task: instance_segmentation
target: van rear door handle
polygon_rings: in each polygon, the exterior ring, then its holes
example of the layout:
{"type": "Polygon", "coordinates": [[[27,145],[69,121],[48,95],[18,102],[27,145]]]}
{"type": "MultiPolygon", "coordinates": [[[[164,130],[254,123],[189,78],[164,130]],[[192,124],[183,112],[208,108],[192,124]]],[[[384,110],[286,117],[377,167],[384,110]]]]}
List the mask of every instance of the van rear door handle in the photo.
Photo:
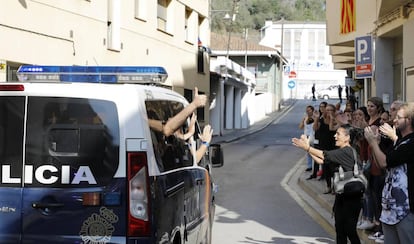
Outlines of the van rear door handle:
{"type": "Polygon", "coordinates": [[[32,208],[38,209],[51,208],[57,208],[62,207],[65,205],[62,203],[45,203],[33,202],[32,204],[32,208]]]}

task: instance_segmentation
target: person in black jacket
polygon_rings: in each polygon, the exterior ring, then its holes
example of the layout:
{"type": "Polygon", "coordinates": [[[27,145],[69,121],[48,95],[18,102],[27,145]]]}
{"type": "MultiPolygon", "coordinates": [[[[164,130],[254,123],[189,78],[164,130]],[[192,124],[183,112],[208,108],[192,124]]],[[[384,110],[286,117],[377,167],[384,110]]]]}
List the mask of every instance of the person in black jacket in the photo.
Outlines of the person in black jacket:
{"type": "MultiPolygon", "coordinates": [[[[299,138],[292,138],[292,143],[293,145],[306,151],[311,155],[315,162],[322,164],[330,164],[340,166],[346,171],[351,171],[355,163],[354,148],[351,146],[356,136],[358,131],[348,124],[340,126],[337,130],[335,136],[335,145],[339,148],[331,150],[320,150],[310,146],[309,141],[306,136],[303,135],[299,138]]],[[[360,244],[360,240],[357,231],[356,227],[362,206],[362,193],[350,196],[342,194],[336,194],[333,208],[335,220],[336,240],[336,244],[346,244],[348,238],[352,244],[360,244]]]]}
{"type": "Polygon", "coordinates": [[[389,133],[389,125],[385,124],[379,127],[379,131],[369,127],[364,128],[365,137],[370,145],[377,162],[379,166],[386,169],[385,183],[382,193],[382,207],[380,219],[384,235],[384,243],[414,243],[414,146],[414,102],[401,105],[393,121],[395,128],[394,133],[389,133]],[[392,149],[385,153],[381,149],[379,144],[381,135],[386,135],[394,141],[394,145],[392,149]]]}

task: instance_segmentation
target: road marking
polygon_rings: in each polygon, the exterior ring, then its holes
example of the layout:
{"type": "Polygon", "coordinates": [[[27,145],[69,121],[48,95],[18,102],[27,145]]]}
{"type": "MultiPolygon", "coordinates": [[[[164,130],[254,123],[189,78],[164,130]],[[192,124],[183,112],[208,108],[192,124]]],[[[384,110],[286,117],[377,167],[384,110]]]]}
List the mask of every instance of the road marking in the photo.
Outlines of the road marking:
{"type": "MultiPolygon", "coordinates": [[[[305,193],[307,197],[307,193],[302,190],[297,184],[297,182],[289,182],[292,180],[298,180],[297,174],[303,172],[300,169],[306,159],[306,155],[300,159],[289,171],[286,175],[281,181],[281,185],[291,196],[304,210],[307,214],[317,222],[327,233],[335,238],[336,234],[334,227],[326,218],[322,216],[320,212],[315,209],[309,202],[305,201],[305,193]],[[294,188],[290,186],[293,184],[294,188]],[[300,192],[300,194],[297,193],[300,192]]],[[[312,204],[318,204],[317,202],[312,199],[308,195],[309,200],[314,201],[312,204]]]]}

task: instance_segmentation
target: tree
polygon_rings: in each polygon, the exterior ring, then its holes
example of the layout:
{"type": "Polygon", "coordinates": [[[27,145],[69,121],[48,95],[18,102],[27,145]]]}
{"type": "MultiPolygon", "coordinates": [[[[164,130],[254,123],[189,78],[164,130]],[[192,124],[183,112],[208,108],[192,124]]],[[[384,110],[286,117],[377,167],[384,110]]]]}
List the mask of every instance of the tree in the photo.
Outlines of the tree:
{"type": "MultiPolygon", "coordinates": [[[[232,32],[242,33],[245,28],[257,30],[261,29],[263,27],[266,20],[278,20],[283,17],[285,20],[310,21],[325,21],[325,0],[240,0],[238,3],[239,7],[236,10],[236,19],[232,24],[232,32]]],[[[214,10],[227,10],[230,16],[234,1],[232,0],[212,0],[212,14],[211,27],[213,32],[226,32],[230,23],[223,20],[224,12],[217,12],[223,14],[215,14],[214,10]]]]}

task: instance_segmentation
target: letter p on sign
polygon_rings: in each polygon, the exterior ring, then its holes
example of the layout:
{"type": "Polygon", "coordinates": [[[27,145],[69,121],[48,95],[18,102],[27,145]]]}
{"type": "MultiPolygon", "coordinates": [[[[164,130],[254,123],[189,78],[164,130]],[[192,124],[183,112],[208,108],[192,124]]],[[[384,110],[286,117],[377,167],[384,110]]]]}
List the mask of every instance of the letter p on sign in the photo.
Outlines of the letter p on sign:
{"type": "Polygon", "coordinates": [[[368,44],[366,40],[362,39],[362,40],[357,41],[357,50],[359,50],[357,54],[357,62],[362,62],[363,55],[365,55],[368,49],[368,44]]]}

